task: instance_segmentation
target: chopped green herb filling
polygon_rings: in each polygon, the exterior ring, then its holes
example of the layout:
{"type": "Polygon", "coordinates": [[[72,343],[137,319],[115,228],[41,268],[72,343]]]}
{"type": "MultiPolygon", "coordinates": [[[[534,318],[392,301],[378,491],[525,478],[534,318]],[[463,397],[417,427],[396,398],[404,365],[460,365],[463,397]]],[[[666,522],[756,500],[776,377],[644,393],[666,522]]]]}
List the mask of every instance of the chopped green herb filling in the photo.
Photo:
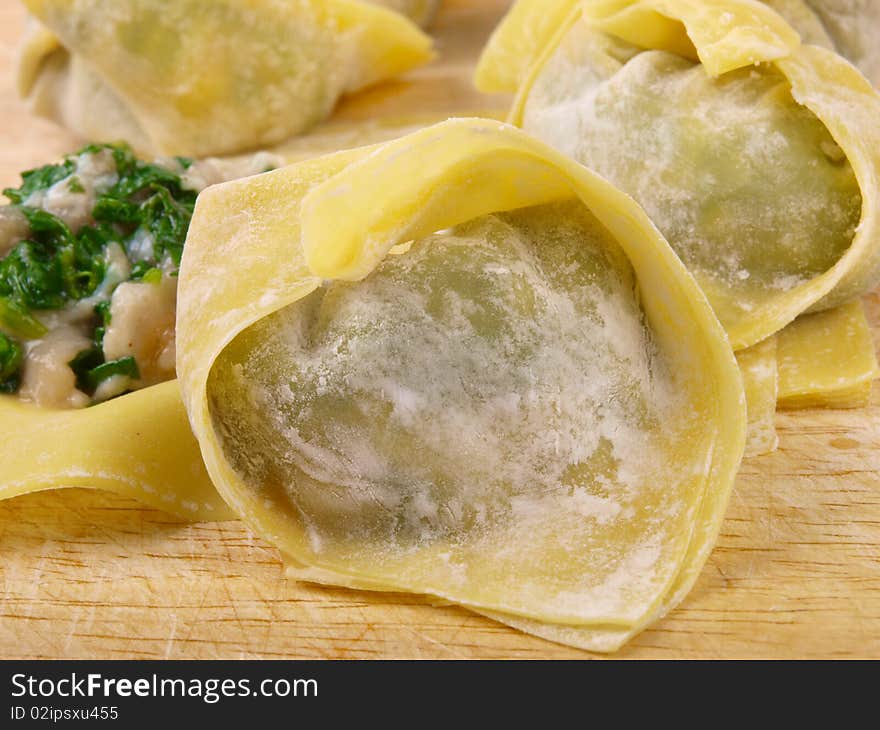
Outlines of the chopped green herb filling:
{"type": "Polygon", "coordinates": [[[64,162],[58,165],[49,165],[22,173],[23,185],[17,189],[5,189],[2,194],[15,204],[21,204],[35,192],[48,189],[58,182],[72,175],[76,168],[75,155],[67,157],[64,162]]]}
{"type": "Polygon", "coordinates": [[[15,340],[0,332],[0,392],[5,393],[15,392],[19,386],[19,371],[23,358],[23,351],[21,347],[15,340]]]}
{"type": "Polygon", "coordinates": [[[89,371],[87,377],[89,387],[92,391],[98,387],[101,383],[110,378],[116,376],[122,376],[137,380],[140,377],[139,370],[134,358],[129,356],[109,362],[105,362],[89,371]]]}
{"type": "Polygon", "coordinates": [[[99,347],[80,352],[69,364],[77,379],[77,388],[88,395],[93,395],[101,383],[114,376],[123,376],[136,380],[141,376],[134,357],[127,357],[105,363],[103,353],[99,347]]]}
{"type": "MultiPolygon", "coordinates": [[[[49,165],[23,173],[21,187],[2,191],[15,208],[19,209],[29,223],[29,232],[0,262],[0,392],[10,393],[18,391],[27,341],[41,338],[49,332],[41,320],[48,312],[67,310],[84,299],[93,304],[90,328],[93,347],[80,353],[70,363],[79,389],[90,395],[107,379],[119,375],[136,380],[140,377],[138,365],[132,356],[105,362],[102,345],[110,320],[110,299],[116,287],[127,280],[158,284],[165,274],[176,276],[197,194],[184,186],[181,176],[163,166],[138,160],[126,144],[112,145],[90,145],[55,165],[49,165]],[[93,195],[90,219],[83,225],[65,222],[46,202],[59,188],[65,196],[93,195]],[[102,178],[93,180],[83,172],[81,162],[91,155],[104,155],[107,163],[116,167],[102,178]],[[111,248],[117,252],[120,246],[128,261],[111,263],[111,248]]],[[[175,158],[183,171],[189,168],[194,161],[184,158],[175,158]]]]}
{"type": "Polygon", "coordinates": [[[16,303],[16,301],[5,297],[0,297],[0,329],[22,339],[36,339],[45,335],[48,331],[46,327],[29,313],[27,309],[16,303]]]}

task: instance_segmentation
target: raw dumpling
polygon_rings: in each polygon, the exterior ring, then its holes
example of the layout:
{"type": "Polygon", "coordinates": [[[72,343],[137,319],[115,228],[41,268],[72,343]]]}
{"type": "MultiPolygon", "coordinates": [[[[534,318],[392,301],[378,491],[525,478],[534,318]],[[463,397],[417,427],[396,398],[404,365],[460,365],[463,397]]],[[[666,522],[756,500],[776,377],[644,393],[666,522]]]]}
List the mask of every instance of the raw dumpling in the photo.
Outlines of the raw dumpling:
{"type": "Polygon", "coordinates": [[[510,120],[622,187],[640,202],[700,283],[737,349],[747,348],[774,334],[803,312],[830,308],[868,291],[880,278],[880,232],[877,225],[880,172],[880,96],[851,65],[830,51],[801,43],[797,34],[779,15],[750,0],[630,0],[623,2],[568,3],[569,13],[553,33],[546,30],[542,47],[523,52],[522,39],[531,37],[525,27],[500,29],[481,63],[479,80],[501,78],[494,70],[511,55],[506,43],[536,61],[528,72],[516,72],[524,80],[510,120]]]}
{"type": "Polygon", "coordinates": [[[805,42],[823,46],[836,51],[854,63],[876,87],[880,84],[880,4],[875,0],[762,0],[781,14],[801,35],[805,42]]]}
{"type": "Polygon", "coordinates": [[[405,15],[423,27],[428,25],[434,17],[440,4],[440,0],[366,0],[366,1],[385,6],[405,15]]]}
{"type": "Polygon", "coordinates": [[[214,187],[199,198],[181,273],[177,368],[187,409],[209,471],[224,500],[259,534],[279,546],[296,578],[359,588],[419,593],[446,599],[554,639],[602,650],[613,649],[682,599],[710,551],[744,447],[746,402],[730,345],[699,289],[641,210],[608,183],[510,127],[485,120],[453,120],[383,145],[308,161],[245,181],[214,187]]]}
{"type": "Polygon", "coordinates": [[[326,117],[342,95],[405,71],[431,58],[431,41],[406,16],[361,0],[218,0],[208,3],[191,0],[121,0],[111,3],[87,0],[25,0],[25,4],[38,21],[26,40],[19,67],[19,88],[37,113],[57,120],[87,139],[127,141],[142,153],[201,157],[272,145],[307,129],[326,117]]]}
{"type": "MultiPolygon", "coordinates": [[[[876,86],[880,81],[880,5],[873,0],[761,0],[767,5],[780,13],[801,36],[803,42],[821,46],[836,51],[855,64],[876,86]]],[[[515,91],[574,9],[583,4],[584,0],[517,0],[493,35],[486,53],[481,57],[476,76],[479,87],[488,92],[515,91]]],[[[594,5],[603,5],[602,1],[592,0],[594,5]]],[[[662,7],[658,6],[658,12],[663,13],[662,7]]]]}

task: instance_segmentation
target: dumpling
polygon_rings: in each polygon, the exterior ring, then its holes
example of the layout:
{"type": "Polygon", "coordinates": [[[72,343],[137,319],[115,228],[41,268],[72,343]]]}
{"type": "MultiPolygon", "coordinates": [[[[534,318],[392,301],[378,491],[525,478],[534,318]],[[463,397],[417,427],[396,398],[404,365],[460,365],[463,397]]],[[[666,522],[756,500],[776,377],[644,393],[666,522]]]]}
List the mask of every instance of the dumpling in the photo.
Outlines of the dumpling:
{"type": "Polygon", "coordinates": [[[880,86],[880,4],[873,0],[762,0],[781,14],[801,35],[805,42],[823,46],[836,51],[854,63],[875,86],[880,86]]]}
{"type": "Polygon", "coordinates": [[[440,4],[440,0],[365,0],[368,2],[385,6],[405,15],[423,27],[429,25],[436,13],[440,4]]]}
{"type": "Polygon", "coordinates": [[[439,597],[562,642],[610,651],[676,604],[687,592],[711,549],[743,450],[746,410],[739,371],[723,332],[695,283],[640,209],[608,183],[509,126],[484,120],[454,120],[377,147],[329,156],[205,191],[197,204],[181,271],[178,325],[178,372],[187,411],[217,489],[235,512],[286,556],[290,574],[299,579],[376,590],[405,591],[439,597]]]}
{"type": "MultiPolygon", "coordinates": [[[[119,0],[110,4],[91,0],[25,0],[25,5],[38,20],[24,44],[19,67],[19,88],[35,112],[61,122],[86,139],[126,140],[142,153],[203,157],[268,146],[301,132],[327,117],[341,96],[426,62],[432,55],[430,39],[402,14],[361,0],[217,0],[207,3],[190,0],[119,0]]],[[[422,4],[408,3],[409,9],[421,16],[425,10],[422,4]]]]}
{"type": "MultiPolygon", "coordinates": [[[[524,77],[511,121],[601,174],[640,202],[700,283],[738,351],[776,333],[803,312],[832,308],[868,291],[880,279],[880,237],[877,194],[880,177],[880,96],[851,65],[831,51],[801,43],[798,34],[776,13],[749,0],[631,0],[616,3],[568,2],[568,16],[525,54],[536,60],[524,77]]],[[[501,78],[493,69],[510,57],[510,47],[523,48],[511,39],[530,37],[522,16],[519,27],[500,30],[481,63],[478,80],[501,78]]]]}
{"type": "MultiPolygon", "coordinates": [[[[876,42],[880,34],[880,5],[872,0],[759,0],[783,16],[800,35],[804,42],[834,50],[855,64],[876,86],[880,81],[880,45],[876,42]]],[[[495,32],[486,51],[481,58],[477,71],[478,86],[486,92],[515,91],[569,16],[585,0],[517,0],[495,32]]],[[[662,6],[658,6],[658,13],[663,13],[662,6]]],[[[602,4],[592,0],[594,5],[602,4]]]]}

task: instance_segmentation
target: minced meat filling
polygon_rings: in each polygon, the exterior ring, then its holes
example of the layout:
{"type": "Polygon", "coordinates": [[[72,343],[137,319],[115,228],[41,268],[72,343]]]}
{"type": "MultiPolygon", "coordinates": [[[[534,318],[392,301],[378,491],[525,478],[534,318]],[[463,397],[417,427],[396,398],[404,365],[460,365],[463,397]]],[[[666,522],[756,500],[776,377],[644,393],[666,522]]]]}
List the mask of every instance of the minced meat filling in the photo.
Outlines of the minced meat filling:
{"type": "Polygon", "coordinates": [[[23,173],[21,187],[3,191],[12,204],[0,207],[0,390],[45,407],[67,408],[87,406],[174,377],[176,289],[177,276],[186,235],[198,192],[208,185],[275,167],[277,158],[262,153],[241,162],[171,158],[149,163],[137,159],[126,145],[91,145],[61,162],[23,173]]]}

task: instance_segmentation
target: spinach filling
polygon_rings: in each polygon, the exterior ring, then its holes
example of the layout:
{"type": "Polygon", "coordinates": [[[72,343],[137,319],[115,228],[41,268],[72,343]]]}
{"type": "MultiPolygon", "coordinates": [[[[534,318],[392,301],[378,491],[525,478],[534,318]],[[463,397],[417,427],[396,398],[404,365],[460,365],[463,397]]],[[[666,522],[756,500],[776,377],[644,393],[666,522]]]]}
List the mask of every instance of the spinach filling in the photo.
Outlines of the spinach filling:
{"type": "MultiPolygon", "coordinates": [[[[39,339],[49,333],[38,313],[63,310],[83,300],[95,299],[94,311],[89,326],[93,346],[80,352],[69,364],[76,375],[77,387],[91,397],[103,381],[118,375],[139,379],[138,364],[132,356],[106,362],[101,344],[110,318],[110,295],[121,282],[108,279],[108,247],[119,244],[131,264],[129,280],[156,283],[165,275],[176,276],[197,193],[184,187],[181,177],[165,167],[138,160],[126,144],[88,146],[55,165],[49,165],[22,173],[22,186],[2,192],[26,219],[29,231],[0,262],[0,393],[18,392],[26,341],[39,339]],[[77,175],[79,158],[99,154],[109,151],[115,165],[115,180],[108,189],[97,190],[89,222],[75,231],[62,219],[30,201],[65,180],[67,193],[85,194],[86,189],[77,175]],[[151,241],[146,250],[142,243],[145,239],[151,241]]],[[[176,158],[184,171],[193,163],[186,158],[176,158]]]]}

